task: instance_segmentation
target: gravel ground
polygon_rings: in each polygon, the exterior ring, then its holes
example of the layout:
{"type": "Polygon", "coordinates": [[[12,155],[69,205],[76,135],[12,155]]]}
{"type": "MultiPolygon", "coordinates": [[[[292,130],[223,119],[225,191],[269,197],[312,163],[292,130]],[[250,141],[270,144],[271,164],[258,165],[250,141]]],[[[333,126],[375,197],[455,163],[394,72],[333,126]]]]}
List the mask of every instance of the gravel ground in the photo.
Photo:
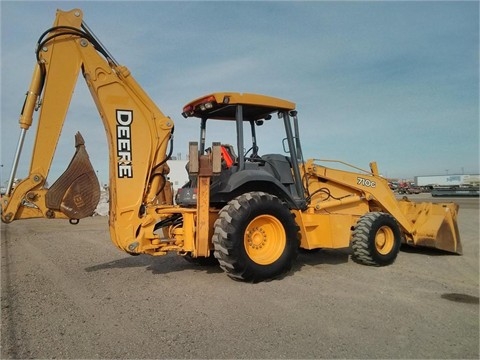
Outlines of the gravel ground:
{"type": "MultiPolygon", "coordinates": [[[[375,268],[355,264],[349,257],[349,251],[322,251],[312,254],[300,254],[293,272],[282,279],[258,284],[248,284],[230,280],[220,269],[195,266],[174,254],[158,258],[143,256],[132,257],[120,251],[110,242],[106,216],[97,216],[82,220],[79,225],[73,226],[66,221],[37,219],[18,221],[1,227],[1,358],[125,359],[166,358],[388,358],[479,358],[479,199],[455,199],[460,205],[459,225],[464,249],[464,256],[447,255],[437,252],[403,248],[393,266],[375,268]]],[[[427,196],[422,194],[411,197],[417,199],[427,196]]]]}

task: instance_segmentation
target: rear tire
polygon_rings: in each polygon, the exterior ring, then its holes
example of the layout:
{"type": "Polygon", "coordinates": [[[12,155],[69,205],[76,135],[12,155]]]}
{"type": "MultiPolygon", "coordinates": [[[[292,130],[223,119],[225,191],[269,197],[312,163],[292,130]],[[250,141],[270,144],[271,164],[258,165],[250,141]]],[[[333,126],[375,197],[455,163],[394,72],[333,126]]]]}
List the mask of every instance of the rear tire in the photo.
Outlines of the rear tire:
{"type": "Polygon", "coordinates": [[[290,210],[275,196],[261,192],[251,192],[242,195],[230,201],[220,212],[214,226],[214,234],[212,240],[215,247],[215,256],[218,260],[222,269],[233,279],[252,282],[256,282],[276,278],[290,271],[297,255],[299,246],[298,227],[290,210]]]}
{"type": "Polygon", "coordinates": [[[378,212],[371,212],[361,217],[354,228],[352,236],[352,251],[353,249],[352,259],[356,262],[367,265],[380,266],[384,266],[392,264],[395,260],[398,254],[400,248],[402,236],[400,229],[395,219],[389,214],[378,212]]]}

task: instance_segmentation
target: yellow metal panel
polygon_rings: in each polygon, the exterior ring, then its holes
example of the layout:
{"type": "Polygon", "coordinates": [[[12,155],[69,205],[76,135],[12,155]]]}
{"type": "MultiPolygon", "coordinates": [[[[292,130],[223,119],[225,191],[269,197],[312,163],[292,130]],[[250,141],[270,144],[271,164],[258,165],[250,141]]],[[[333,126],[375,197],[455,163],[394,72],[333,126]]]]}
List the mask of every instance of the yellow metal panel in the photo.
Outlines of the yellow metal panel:
{"type": "Polygon", "coordinates": [[[193,100],[183,107],[191,106],[195,106],[200,103],[204,100],[210,97],[214,97],[217,103],[223,103],[233,105],[249,105],[269,107],[276,108],[280,110],[295,110],[295,103],[282,99],[265,95],[259,94],[244,93],[232,92],[219,92],[203,96],[199,98],[193,100]]]}
{"type": "Polygon", "coordinates": [[[357,217],[352,215],[336,214],[310,214],[295,210],[294,212],[296,216],[295,219],[300,228],[301,236],[301,247],[306,249],[325,248],[344,248],[350,246],[351,228],[353,224],[355,224],[357,217]]]}
{"type": "Polygon", "coordinates": [[[217,100],[217,102],[223,102],[226,96],[230,104],[253,105],[271,107],[277,108],[283,110],[295,110],[295,103],[282,99],[265,95],[260,94],[242,93],[216,93],[212,94],[217,100]]]}
{"type": "Polygon", "coordinates": [[[197,210],[197,224],[196,243],[195,256],[208,256],[209,254],[209,211],[210,177],[206,176],[199,176],[198,179],[197,210]]]}

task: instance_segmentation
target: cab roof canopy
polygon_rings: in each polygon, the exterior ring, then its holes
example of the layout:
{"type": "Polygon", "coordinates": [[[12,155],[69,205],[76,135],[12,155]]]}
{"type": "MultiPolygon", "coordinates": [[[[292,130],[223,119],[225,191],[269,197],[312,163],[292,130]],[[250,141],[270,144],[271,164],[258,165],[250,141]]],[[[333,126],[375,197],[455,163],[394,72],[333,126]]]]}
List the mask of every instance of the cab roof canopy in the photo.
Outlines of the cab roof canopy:
{"type": "Polygon", "coordinates": [[[182,114],[185,118],[190,117],[224,120],[236,120],[237,105],[242,105],[243,119],[247,121],[262,119],[275,112],[295,110],[295,103],[285,100],[265,95],[244,93],[220,92],[211,94],[195,99],[184,106],[182,114]]]}

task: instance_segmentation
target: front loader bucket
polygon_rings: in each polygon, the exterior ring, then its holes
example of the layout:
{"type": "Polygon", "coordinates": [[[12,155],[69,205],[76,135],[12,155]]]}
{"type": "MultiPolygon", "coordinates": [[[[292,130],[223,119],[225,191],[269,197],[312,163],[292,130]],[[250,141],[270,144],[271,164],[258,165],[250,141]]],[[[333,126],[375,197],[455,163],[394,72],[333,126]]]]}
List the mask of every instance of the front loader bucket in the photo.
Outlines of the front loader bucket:
{"type": "Polygon", "coordinates": [[[454,203],[441,203],[437,204],[431,203],[415,203],[408,201],[400,201],[402,208],[406,215],[413,225],[413,230],[411,234],[407,234],[405,242],[409,245],[432,248],[458,254],[462,254],[462,249],[457,222],[458,205],[454,203]]]}

